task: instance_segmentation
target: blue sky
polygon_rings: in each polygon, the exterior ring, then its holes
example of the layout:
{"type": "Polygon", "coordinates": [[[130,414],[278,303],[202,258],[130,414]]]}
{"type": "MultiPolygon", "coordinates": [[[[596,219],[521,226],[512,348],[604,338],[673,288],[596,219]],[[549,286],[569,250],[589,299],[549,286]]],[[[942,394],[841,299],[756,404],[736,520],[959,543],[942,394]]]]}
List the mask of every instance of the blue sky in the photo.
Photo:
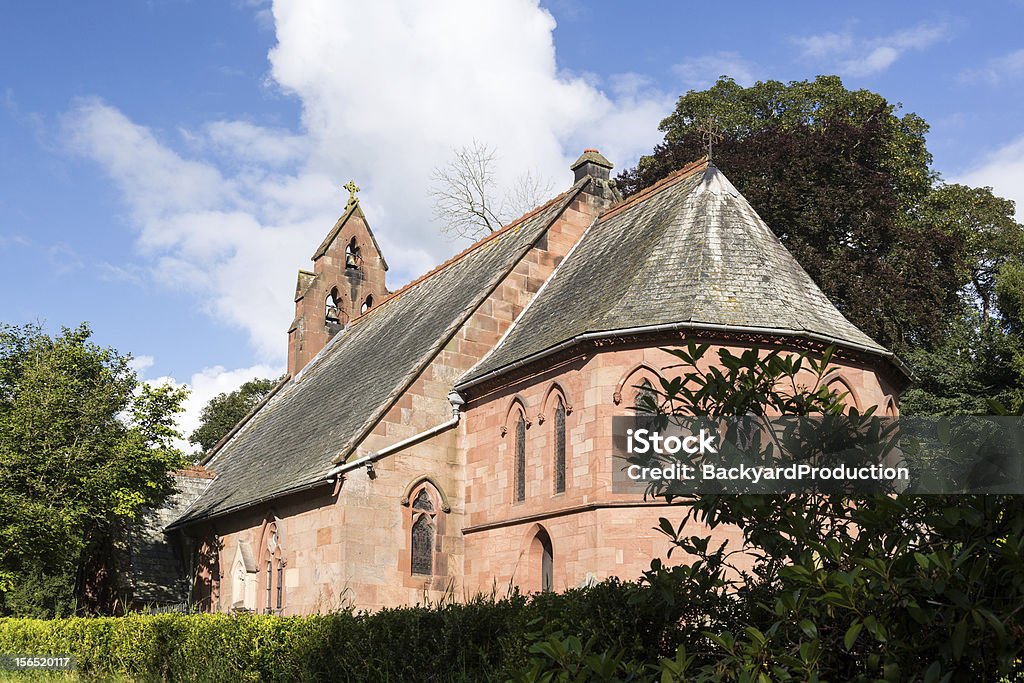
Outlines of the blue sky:
{"type": "Polygon", "coordinates": [[[999,193],[1024,203],[1024,3],[634,3],[510,0],[483,2],[179,1],[68,3],[42,0],[8,6],[0,37],[0,320],[8,324],[41,320],[51,329],[88,320],[101,342],[135,354],[144,377],[188,384],[196,390],[184,428],[190,429],[204,400],[254,375],[277,374],[283,369],[294,279],[344,206],[346,181],[358,181],[364,208],[389,261],[392,289],[424,271],[462,245],[440,238],[430,210],[430,172],[456,148],[477,139],[497,150],[503,185],[527,168],[560,190],[571,181],[567,165],[585,147],[596,146],[622,169],[661,138],[655,128],[684,90],[706,87],[724,72],[746,85],[762,79],[790,80],[837,72],[848,86],[875,90],[928,120],[935,168],[947,179],[994,186],[999,193]]]}

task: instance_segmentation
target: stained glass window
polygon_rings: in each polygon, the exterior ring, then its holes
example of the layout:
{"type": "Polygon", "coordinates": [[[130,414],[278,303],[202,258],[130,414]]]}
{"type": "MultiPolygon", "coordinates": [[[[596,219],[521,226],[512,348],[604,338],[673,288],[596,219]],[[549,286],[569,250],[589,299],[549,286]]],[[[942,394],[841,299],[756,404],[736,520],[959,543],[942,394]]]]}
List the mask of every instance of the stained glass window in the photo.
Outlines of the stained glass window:
{"type": "Polygon", "coordinates": [[[433,542],[434,528],[428,516],[424,514],[419,517],[414,524],[412,530],[411,569],[413,574],[428,575],[433,575],[433,542]]]}
{"type": "Polygon", "coordinates": [[[657,406],[659,401],[659,396],[649,380],[644,379],[639,386],[634,402],[635,411],[632,411],[637,418],[636,424],[638,428],[655,429],[658,423],[658,417],[651,412],[651,406],[657,406]]]}
{"type": "Polygon", "coordinates": [[[634,403],[634,406],[639,413],[649,413],[649,401],[645,400],[645,397],[649,397],[650,401],[657,402],[657,395],[652,384],[649,380],[645,379],[640,384],[634,403]]]}
{"type": "Polygon", "coordinates": [[[420,510],[428,512],[433,512],[434,508],[429,496],[425,490],[421,489],[414,501],[412,506],[414,510],[420,510]]]}
{"type": "Polygon", "coordinates": [[[270,523],[265,549],[266,555],[265,570],[266,568],[265,600],[263,608],[266,613],[272,613],[276,607],[279,612],[283,606],[283,553],[279,531],[275,523],[270,523]]]}
{"type": "Polygon", "coordinates": [[[525,436],[526,426],[524,416],[520,414],[516,424],[515,479],[515,497],[516,501],[521,501],[525,500],[525,436]]]}
{"type": "Polygon", "coordinates": [[[277,566],[277,584],[276,605],[278,610],[281,610],[283,605],[283,560],[279,559],[277,566]]]}
{"type": "Polygon", "coordinates": [[[560,396],[555,410],[554,429],[555,452],[554,475],[555,493],[564,493],[566,486],[566,410],[560,396]]]}

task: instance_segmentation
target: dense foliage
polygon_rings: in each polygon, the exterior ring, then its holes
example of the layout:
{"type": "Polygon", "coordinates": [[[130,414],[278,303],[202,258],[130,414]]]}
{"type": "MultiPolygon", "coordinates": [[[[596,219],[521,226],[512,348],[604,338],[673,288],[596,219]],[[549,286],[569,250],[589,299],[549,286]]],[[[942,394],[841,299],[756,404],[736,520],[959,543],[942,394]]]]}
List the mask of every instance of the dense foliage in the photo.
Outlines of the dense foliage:
{"type": "Polygon", "coordinates": [[[202,410],[199,427],[193,431],[189,438],[190,442],[198,445],[205,451],[210,450],[254,408],[267,396],[277,383],[274,379],[254,379],[244,383],[240,388],[234,391],[220,394],[211,399],[202,410]]]}
{"type": "MultiPolygon", "coordinates": [[[[1024,640],[1024,499],[1018,496],[885,496],[799,495],[793,496],[699,495],[687,500],[682,521],[661,520],[661,528],[677,547],[698,560],[694,565],[715,588],[711,591],[746,605],[736,629],[704,630],[711,648],[691,649],[689,680],[995,681],[1019,667],[1024,640]],[[694,520],[714,531],[731,525],[743,531],[744,548],[711,545],[709,536],[689,535],[694,520]],[[734,565],[736,558],[756,559],[750,571],[734,565]]],[[[822,388],[829,374],[829,349],[818,362],[811,357],[719,351],[719,363],[705,368],[700,364],[709,347],[693,345],[670,351],[680,360],[678,377],[663,379],[646,406],[649,412],[682,415],[761,415],[773,412],[802,415],[841,412],[841,396],[822,388]],[[800,384],[797,378],[801,368],[809,369],[816,382],[800,384]]],[[[670,488],[654,492],[670,498],[670,488]]]]}
{"type": "Polygon", "coordinates": [[[112,609],[119,596],[117,556],[127,528],[144,507],[157,505],[174,490],[169,472],[183,465],[181,453],[170,445],[177,434],[172,425],[186,393],[182,390],[140,384],[130,366],[131,357],[93,344],[86,324],[51,338],[39,326],[0,327],[0,596],[0,613],[46,616],[71,613],[77,609],[112,609]]]}
{"type": "Polygon", "coordinates": [[[836,76],[786,84],[769,80],[745,89],[726,77],[707,90],[689,92],[679,98],[675,111],[660,124],[666,138],[633,169],[626,170],[616,179],[627,196],[647,187],[674,170],[706,154],[709,130],[721,136],[713,146],[713,158],[838,308],[861,329],[908,360],[918,375],[918,386],[907,393],[902,410],[911,414],[977,413],[991,398],[1011,406],[1024,403],[1024,342],[1021,319],[1024,296],[1024,228],[1013,219],[1013,203],[993,195],[990,189],[942,183],[934,169],[925,142],[928,124],[915,114],[899,115],[899,107],[866,90],[848,91],[836,76]]]}
{"type": "Polygon", "coordinates": [[[112,618],[0,619],[0,653],[75,654],[78,671],[89,679],[119,677],[143,681],[381,681],[806,681],[1001,680],[1019,661],[1024,631],[1018,612],[1022,600],[1021,569],[1024,518],[1019,504],[1004,499],[880,498],[857,501],[738,497],[698,500],[693,511],[713,528],[736,523],[764,558],[753,575],[735,578],[727,552],[680,532],[676,543],[696,558],[687,566],[663,567],[658,561],[639,583],[608,582],[563,593],[384,610],[373,614],[343,612],[319,616],[285,618],[263,615],[134,615],[112,618]]]}
{"type": "Polygon", "coordinates": [[[516,594],[501,600],[479,598],[462,605],[449,602],[440,605],[383,610],[374,614],[343,612],[318,616],[284,618],[259,615],[131,615],[127,617],[47,620],[0,619],[0,653],[42,652],[74,654],[78,672],[90,678],[126,677],[142,681],[308,681],[321,680],[378,681],[505,681],[514,676],[536,681],[529,673],[531,666],[547,668],[544,648],[570,648],[561,658],[568,666],[591,667],[570,651],[572,639],[587,644],[588,652],[612,652],[613,662],[656,663],[663,655],[675,653],[676,643],[687,637],[679,623],[714,612],[716,625],[729,615],[715,595],[706,599],[684,592],[699,586],[679,581],[656,592],[638,583],[622,583],[612,580],[590,588],[524,598],[516,594]]]}

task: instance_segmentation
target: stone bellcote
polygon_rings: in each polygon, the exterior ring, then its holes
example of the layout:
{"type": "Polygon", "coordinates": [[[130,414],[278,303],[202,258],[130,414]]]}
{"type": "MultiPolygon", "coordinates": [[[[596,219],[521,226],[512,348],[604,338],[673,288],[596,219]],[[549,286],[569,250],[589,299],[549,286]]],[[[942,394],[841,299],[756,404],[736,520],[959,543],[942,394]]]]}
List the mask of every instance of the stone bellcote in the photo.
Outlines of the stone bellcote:
{"type": "Polygon", "coordinates": [[[313,271],[299,270],[295,293],[295,317],[288,331],[288,373],[294,377],[320,352],[331,338],[353,319],[371,308],[388,294],[384,279],[388,266],[355,196],[356,187],[351,183],[345,187],[350,190],[350,199],[345,211],[312,256],[313,271]]]}

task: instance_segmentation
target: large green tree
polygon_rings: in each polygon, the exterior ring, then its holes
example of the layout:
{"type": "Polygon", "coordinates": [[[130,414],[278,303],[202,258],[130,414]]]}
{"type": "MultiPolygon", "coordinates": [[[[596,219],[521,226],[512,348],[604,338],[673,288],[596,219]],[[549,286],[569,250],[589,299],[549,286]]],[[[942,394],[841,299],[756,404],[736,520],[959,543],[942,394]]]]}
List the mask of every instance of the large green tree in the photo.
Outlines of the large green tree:
{"type": "Polygon", "coordinates": [[[932,167],[925,140],[927,122],[868,90],[847,90],[837,76],[822,76],[812,81],[760,82],[747,89],[724,77],[708,90],[687,92],[660,126],[666,138],[634,168],[625,170],[617,179],[625,195],[633,194],[706,153],[710,136],[714,159],[841,311],[864,331],[910,360],[920,382],[908,397],[906,409],[918,412],[975,412],[990,399],[1019,401],[1024,368],[1020,319],[1024,301],[1024,230],[1013,218],[1013,203],[993,195],[990,189],[943,183],[932,167]]]}
{"type": "Polygon", "coordinates": [[[211,399],[203,409],[200,418],[200,425],[189,437],[190,442],[198,445],[205,451],[210,450],[243,418],[261,401],[266,397],[277,383],[277,380],[267,379],[254,379],[246,382],[237,390],[220,394],[211,399]]]}
{"type": "Polygon", "coordinates": [[[183,456],[171,443],[178,436],[173,423],[186,395],[185,390],[140,384],[130,366],[131,356],[91,343],[91,330],[84,324],[51,338],[38,325],[0,326],[0,612],[47,616],[75,611],[107,611],[118,600],[117,562],[126,531],[144,508],[158,505],[175,490],[170,473],[184,464],[183,456]]]}

